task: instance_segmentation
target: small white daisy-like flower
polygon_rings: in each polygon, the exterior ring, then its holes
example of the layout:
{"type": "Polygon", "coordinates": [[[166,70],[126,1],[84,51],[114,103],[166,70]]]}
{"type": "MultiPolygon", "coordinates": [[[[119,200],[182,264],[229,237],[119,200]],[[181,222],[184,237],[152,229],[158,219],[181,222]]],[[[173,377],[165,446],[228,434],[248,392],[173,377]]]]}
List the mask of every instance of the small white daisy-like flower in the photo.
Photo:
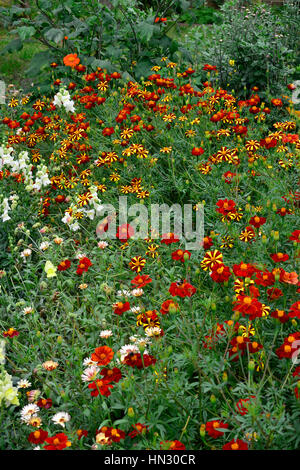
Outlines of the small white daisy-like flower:
{"type": "Polygon", "coordinates": [[[39,248],[41,249],[39,250],[46,251],[49,247],[50,246],[49,242],[45,241],[41,243],[39,248]]]}
{"type": "Polygon", "coordinates": [[[99,335],[102,338],[106,338],[104,339],[111,337],[113,334],[111,330],[102,330],[99,335]]]}
{"type": "Polygon", "coordinates": [[[135,313],[139,313],[141,311],[141,307],[139,306],[133,306],[130,310],[130,312],[135,313]]]}
{"type": "Polygon", "coordinates": [[[83,364],[85,367],[92,366],[97,366],[97,362],[94,361],[90,358],[86,358],[83,360],[83,364]]]}
{"type": "Polygon", "coordinates": [[[23,250],[23,251],[20,256],[22,257],[25,262],[26,258],[30,257],[30,256],[32,252],[32,250],[28,248],[28,249],[23,250]]]}
{"type": "Polygon", "coordinates": [[[82,375],[81,376],[83,382],[87,382],[94,381],[100,369],[96,366],[91,366],[84,370],[84,371],[82,375]]]}
{"type": "Polygon", "coordinates": [[[20,379],[17,384],[17,388],[23,388],[25,389],[31,387],[31,382],[27,381],[29,380],[24,379],[20,379]]]}
{"type": "MultiPolygon", "coordinates": [[[[145,348],[150,342],[151,344],[151,341],[149,337],[141,337],[137,339],[135,344],[140,348],[141,347],[145,348]]],[[[145,352],[146,354],[146,351],[145,352]]]]}
{"type": "Polygon", "coordinates": [[[130,297],[131,293],[130,291],[126,290],[121,290],[117,291],[117,296],[120,297],[130,297]]]}
{"type": "Polygon", "coordinates": [[[158,327],[148,327],[150,328],[146,328],[145,333],[147,336],[151,337],[156,336],[160,336],[161,332],[161,329],[158,327]]]}
{"type": "Polygon", "coordinates": [[[64,428],[66,423],[69,421],[70,421],[71,416],[66,412],[58,412],[52,417],[52,421],[56,424],[58,424],[64,428]]]}
{"type": "Polygon", "coordinates": [[[139,296],[143,295],[144,292],[143,289],[141,289],[137,288],[137,289],[132,290],[131,295],[133,295],[135,297],[139,297],[139,296]]]}
{"type": "Polygon", "coordinates": [[[37,416],[37,414],[40,410],[38,406],[37,405],[32,403],[33,404],[29,404],[23,407],[21,411],[21,421],[25,422],[26,424],[33,416],[37,416]]]}
{"type": "Polygon", "coordinates": [[[26,315],[32,313],[34,311],[33,307],[29,306],[27,308],[26,306],[23,310],[23,313],[26,315]]]}
{"type": "Polygon", "coordinates": [[[105,241],[99,241],[98,243],[98,247],[103,250],[104,249],[108,246],[108,243],[105,241]]]}

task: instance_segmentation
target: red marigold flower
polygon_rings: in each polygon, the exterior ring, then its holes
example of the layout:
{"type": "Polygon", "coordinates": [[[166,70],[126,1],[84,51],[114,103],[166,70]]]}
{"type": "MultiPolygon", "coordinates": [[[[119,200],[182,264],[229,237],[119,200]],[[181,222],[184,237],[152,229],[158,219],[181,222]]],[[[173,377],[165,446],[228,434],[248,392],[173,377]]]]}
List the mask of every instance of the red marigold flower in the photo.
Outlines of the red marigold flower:
{"type": "Polygon", "coordinates": [[[251,264],[249,262],[249,264],[242,261],[240,264],[236,265],[238,264],[233,265],[233,271],[236,276],[241,277],[246,277],[250,278],[256,271],[257,273],[257,268],[251,264]]]}
{"type": "Polygon", "coordinates": [[[118,227],[117,231],[116,236],[120,241],[125,242],[134,236],[134,231],[133,227],[129,224],[122,224],[122,225],[118,227]]]}
{"type": "Polygon", "coordinates": [[[66,197],[63,195],[59,195],[55,198],[55,202],[59,203],[63,203],[65,201],[66,197]]]}
{"type": "Polygon", "coordinates": [[[136,367],[139,369],[145,368],[152,365],[156,363],[156,359],[152,356],[145,353],[142,357],[140,353],[135,353],[131,352],[124,358],[123,363],[133,368],[136,367]]]}
{"type": "Polygon", "coordinates": [[[217,67],[213,65],[207,64],[206,63],[203,67],[203,70],[206,71],[210,71],[217,70],[217,67]]]}
{"type": "Polygon", "coordinates": [[[122,376],[122,374],[119,368],[115,367],[111,369],[105,368],[104,367],[101,371],[101,375],[103,375],[104,380],[106,380],[112,382],[118,382],[121,380],[122,376]]]}
{"type": "Polygon", "coordinates": [[[275,283],[275,279],[274,274],[268,271],[264,271],[266,272],[256,272],[256,276],[255,283],[258,285],[260,285],[264,286],[264,287],[273,285],[275,283]]]}
{"type": "Polygon", "coordinates": [[[148,430],[148,426],[140,423],[137,423],[132,425],[132,427],[135,429],[129,433],[128,436],[131,438],[133,438],[137,436],[138,435],[145,435],[148,430]]]}
{"type": "Polygon", "coordinates": [[[276,350],[276,355],[277,355],[279,359],[287,358],[290,359],[296,351],[297,352],[300,348],[300,332],[295,332],[284,339],[284,343],[276,350]]]}
{"type": "Polygon", "coordinates": [[[10,328],[6,331],[3,332],[3,336],[5,337],[9,337],[11,338],[19,335],[19,331],[18,331],[14,328],[12,327],[10,328]]]}
{"type": "Polygon", "coordinates": [[[112,135],[115,131],[113,127],[107,127],[102,130],[102,135],[104,136],[108,136],[112,135]]]}
{"type": "Polygon", "coordinates": [[[82,272],[87,272],[90,266],[92,266],[92,263],[89,258],[85,257],[84,257],[80,259],[78,267],[76,272],[78,275],[82,275],[84,273],[82,272]]]}
{"type": "Polygon", "coordinates": [[[257,228],[258,228],[266,222],[266,218],[262,217],[260,217],[256,215],[257,216],[252,217],[249,221],[250,224],[257,228]]]}
{"type": "Polygon", "coordinates": [[[169,289],[169,293],[173,296],[178,296],[183,298],[186,297],[190,297],[196,292],[196,288],[190,284],[185,280],[177,282],[175,282],[171,283],[171,285],[169,289]]]}
{"type": "Polygon", "coordinates": [[[184,262],[189,259],[190,259],[191,255],[190,251],[184,250],[179,249],[172,253],[172,259],[178,261],[184,262]]]}
{"type": "Polygon", "coordinates": [[[277,143],[278,143],[277,139],[269,137],[264,138],[266,139],[261,139],[260,141],[260,145],[268,149],[276,147],[277,143]]]}
{"type": "Polygon", "coordinates": [[[277,288],[271,288],[267,290],[268,298],[271,300],[275,300],[282,296],[283,294],[282,290],[277,288]]]}
{"type": "Polygon", "coordinates": [[[283,104],[282,100],[278,98],[275,98],[271,100],[272,105],[276,107],[281,107],[283,104]]]}
{"type": "Polygon", "coordinates": [[[161,243],[163,243],[167,245],[174,243],[179,242],[179,238],[172,232],[168,233],[162,234],[161,241],[161,243]]]}
{"type": "Polygon", "coordinates": [[[220,283],[228,281],[228,280],[231,275],[231,273],[229,267],[222,264],[216,264],[212,267],[212,271],[210,275],[210,276],[215,282],[220,283]]]}
{"type": "Polygon", "coordinates": [[[298,377],[296,378],[300,377],[300,366],[297,366],[293,373],[293,377],[298,377]]]}
{"type": "Polygon", "coordinates": [[[97,348],[96,348],[94,352],[91,356],[91,359],[96,362],[97,362],[98,365],[105,365],[109,364],[112,360],[114,355],[114,352],[110,347],[106,346],[102,346],[97,348]]]}
{"type": "Polygon", "coordinates": [[[237,402],[235,406],[240,415],[244,415],[248,414],[248,408],[247,406],[251,400],[257,398],[253,395],[252,394],[249,398],[241,399],[237,402]]]}
{"type": "Polygon", "coordinates": [[[57,267],[58,271],[64,271],[71,267],[71,261],[67,259],[59,263],[59,265],[57,267]]]}
{"type": "Polygon", "coordinates": [[[207,236],[203,238],[203,247],[206,251],[207,250],[213,245],[213,241],[212,238],[207,236]]]}
{"type": "Polygon", "coordinates": [[[161,449],[166,450],[184,450],[186,449],[185,445],[181,442],[177,440],[172,440],[174,441],[164,441],[160,442],[161,448],[161,449]]]}
{"type": "Polygon", "coordinates": [[[225,183],[230,184],[232,184],[232,180],[236,175],[237,174],[230,171],[228,171],[223,174],[223,178],[225,182],[225,183]]]}
{"type": "Polygon", "coordinates": [[[192,155],[197,156],[199,156],[203,154],[204,153],[204,149],[200,147],[194,147],[192,150],[192,155]]]}
{"type": "Polygon", "coordinates": [[[278,262],[283,262],[288,260],[289,259],[289,255],[288,254],[284,254],[279,252],[280,253],[272,254],[271,256],[272,260],[277,263],[278,262]]]}
{"type": "Polygon", "coordinates": [[[52,406],[52,399],[48,398],[47,399],[43,398],[39,399],[36,403],[38,407],[46,409],[50,409],[52,406]]]}
{"type": "Polygon", "coordinates": [[[262,349],[263,349],[263,345],[255,341],[251,341],[253,342],[249,342],[248,347],[249,353],[255,353],[262,349]]]}
{"type": "Polygon", "coordinates": [[[279,216],[285,217],[286,215],[291,213],[291,209],[288,209],[284,207],[281,208],[276,211],[276,214],[281,215],[279,216]]]}
{"type": "Polygon", "coordinates": [[[282,310],[280,310],[276,309],[275,311],[271,312],[271,317],[279,320],[281,324],[282,323],[285,323],[289,321],[289,316],[282,310]]]}
{"type": "Polygon", "coordinates": [[[30,433],[28,437],[28,441],[31,443],[35,444],[39,444],[43,443],[48,436],[48,432],[41,429],[35,431],[30,433]]]}
{"type": "Polygon", "coordinates": [[[289,238],[289,240],[294,241],[298,243],[300,243],[300,230],[295,230],[291,235],[289,238]]]}
{"type": "Polygon", "coordinates": [[[258,317],[262,317],[262,304],[256,299],[246,295],[238,295],[236,303],[235,301],[233,310],[241,312],[243,316],[248,315],[249,315],[249,319],[252,320],[258,317]]]}
{"type": "Polygon", "coordinates": [[[88,385],[88,388],[92,389],[91,394],[91,396],[96,397],[100,394],[99,393],[103,396],[107,396],[111,395],[110,389],[114,388],[113,387],[107,380],[97,379],[97,380],[93,382],[88,385]]]}
{"type": "Polygon", "coordinates": [[[124,431],[116,428],[103,426],[100,430],[95,433],[97,434],[100,432],[104,433],[106,438],[109,438],[110,441],[115,442],[120,442],[121,439],[125,439],[126,435],[124,431]]]}
{"type": "Polygon", "coordinates": [[[231,441],[224,445],[222,449],[225,450],[248,450],[248,445],[245,441],[238,439],[232,439],[231,441]]]}
{"type": "Polygon", "coordinates": [[[236,203],[232,200],[225,199],[223,200],[219,200],[216,205],[217,205],[217,212],[224,215],[228,214],[230,212],[235,212],[236,208],[236,203]]]}
{"type": "Polygon", "coordinates": [[[131,282],[132,286],[134,287],[141,288],[152,282],[152,280],[149,275],[137,275],[131,282]]]}
{"type": "Polygon", "coordinates": [[[124,302],[126,303],[121,302],[117,302],[119,303],[114,304],[114,313],[118,314],[116,315],[121,315],[125,312],[129,310],[130,310],[130,306],[129,302],[124,302]]]}
{"type": "Polygon", "coordinates": [[[179,305],[175,302],[172,300],[165,300],[161,306],[161,307],[160,311],[163,315],[169,313],[174,313],[178,311],[179,309],[179,305]]]}
{"type": "Polygon", "coordinates": [[[49,450],[61,450],[67,447],[71,446],[71,442],[69,441],[67,436],[63,433],[59,433],[55,435],[56,436],[46,438],[45,441],[49,445],[44,446],[44,449],[49,450]]]}
{"type": "Polygon", "coordinates": [[[224,432],[219,430],[222,429],[226,429],[228,428],[228,424],[221,421],[215,420],[211,420],[213,421],[208,421],[206,424],[205,429],[209,436],[215,439],[219,437],[224,435],[224,432]]]}
{"type": "Polygon", "coordinates": [[[78,440],[79,440],[83,437],[87,437],[88,433],[88,431],[83,429],[79,429],[76,431],[77,437],[78,435],[78,440]]]}
{"type": "Polygon", "coordinates": [[[233,126],[233,128],[234,132],[238,135],[244,135],[246,136],[248,131],[247,127],[242,125],[235,125],[237,126],[233,126]]]}
{"type": "Polygon", "coordinates": [[[289,314],[288,313],[289,318],[296,318],[300,319],[300,301],[297,301],[290,307],[289,314]]]}

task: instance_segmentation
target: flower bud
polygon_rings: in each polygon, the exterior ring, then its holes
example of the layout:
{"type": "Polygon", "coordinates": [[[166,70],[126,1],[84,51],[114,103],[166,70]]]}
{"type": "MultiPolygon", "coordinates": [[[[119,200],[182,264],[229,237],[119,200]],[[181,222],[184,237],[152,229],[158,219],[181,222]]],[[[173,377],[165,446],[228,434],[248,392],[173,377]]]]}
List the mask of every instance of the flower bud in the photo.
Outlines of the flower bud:
{"type": "Polygon", "coordinates": [[[131,407],[129,407],[127,412],[128,416],[132,418],[133,417],[135,416],[135,413],[133,408],[131,407]]]}

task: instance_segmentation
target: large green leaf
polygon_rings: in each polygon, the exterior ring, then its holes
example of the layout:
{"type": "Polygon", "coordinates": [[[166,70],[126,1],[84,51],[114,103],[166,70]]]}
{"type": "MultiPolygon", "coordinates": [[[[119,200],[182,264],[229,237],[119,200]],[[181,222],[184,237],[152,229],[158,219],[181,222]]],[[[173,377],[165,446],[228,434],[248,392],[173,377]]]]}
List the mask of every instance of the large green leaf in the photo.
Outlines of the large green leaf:
{"type": "Polygon", "coordinates": [[[22,26],[16,29],[19,36],[22,41],[31,37],[35,34],[36,31],[34,27],[32,26],[22,26]]]}
{"type": "Polygon", "coordinates": [[[65,34],[64,33],[62,30],[62,29],[55,28],[51,28],[45,33],[45,37],[47,40],[55,42],[56,44],[63,40],[65,34]]]}
{"type": "Polygon", "coordinates": [[[29,77],[35,76],[39,73],[41,69],[45,64],[49,64],[51,60],[48,50],[37,53],[32,59],[28,68],[25,72],[26,75],[31,76],[29,77]]]}
{"type": "Polygon", "coordinates": [[[9,42],[0,52],[1,55],[6,53],[10,53],[16,51],[21,50],[23,46],[22,41],[18,38],[19,39],[15,39],[9,42]]]}
{"type": "Polygon", "coordinates": [[[155,30],[155,26],[145,21],[142,22],[137,25],[137,32],[140,39],[147,42],[151,39],[153,35],[155,30]]]}

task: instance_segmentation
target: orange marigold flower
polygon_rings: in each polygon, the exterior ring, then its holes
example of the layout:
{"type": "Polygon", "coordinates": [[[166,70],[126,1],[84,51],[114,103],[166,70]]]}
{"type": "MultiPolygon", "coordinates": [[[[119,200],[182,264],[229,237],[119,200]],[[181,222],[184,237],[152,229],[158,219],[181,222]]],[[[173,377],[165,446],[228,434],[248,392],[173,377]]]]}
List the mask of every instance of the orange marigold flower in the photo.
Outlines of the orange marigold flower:
{"type": "Polygon", "coordinates": [[[73,67],[78,66],[78,65],[80,62],[80,60],[76,53],[72,54],[69,54],[64,57],[63,60],[65,66],[69,66],[73,68],[73,67]]]}
{"type": "Polygon", "coordinates": [[[110,347],[106,346],[102,346],[97,348],[96,348],[94,352],[91,357],[91,359],[99,365],[106,365],[110,363],[113,358],[114,354],[114,352],[110,347]]]}

